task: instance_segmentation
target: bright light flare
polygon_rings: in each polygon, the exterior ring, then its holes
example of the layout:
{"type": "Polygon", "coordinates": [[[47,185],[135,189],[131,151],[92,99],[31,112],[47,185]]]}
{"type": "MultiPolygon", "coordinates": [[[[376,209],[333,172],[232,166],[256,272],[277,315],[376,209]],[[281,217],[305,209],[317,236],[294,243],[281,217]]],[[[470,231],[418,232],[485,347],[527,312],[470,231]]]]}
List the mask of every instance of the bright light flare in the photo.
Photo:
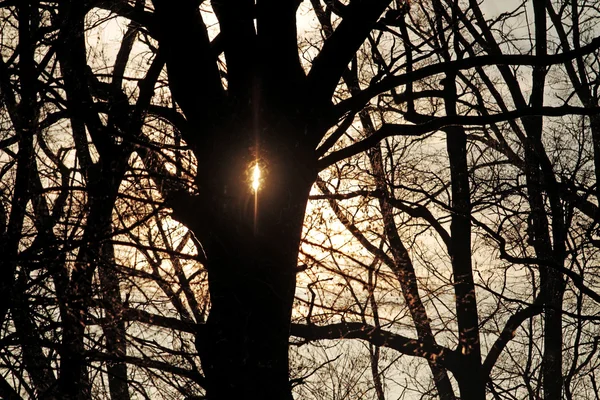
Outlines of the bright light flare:
{"type": "Polygon", "coordinates": [[[261,172],[258,163],[256,163],[253,169],[252,176],[252,187],[255,193],[259,191],[258,190],[260,186],[260,182],[261,172]]]}

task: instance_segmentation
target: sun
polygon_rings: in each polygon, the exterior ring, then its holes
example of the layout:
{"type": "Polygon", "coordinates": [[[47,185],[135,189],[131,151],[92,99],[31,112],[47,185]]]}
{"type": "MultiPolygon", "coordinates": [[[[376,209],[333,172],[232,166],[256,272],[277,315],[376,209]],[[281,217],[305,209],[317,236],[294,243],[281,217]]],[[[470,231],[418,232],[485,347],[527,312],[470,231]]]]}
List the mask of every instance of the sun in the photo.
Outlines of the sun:
{"type": "Polygon", "coordinates": [[[252,183],[251,185],[254,192],[257,193],[260,186],[261,171],[258,163],[257,161],[253,168],[252,175],[252,183]]]}

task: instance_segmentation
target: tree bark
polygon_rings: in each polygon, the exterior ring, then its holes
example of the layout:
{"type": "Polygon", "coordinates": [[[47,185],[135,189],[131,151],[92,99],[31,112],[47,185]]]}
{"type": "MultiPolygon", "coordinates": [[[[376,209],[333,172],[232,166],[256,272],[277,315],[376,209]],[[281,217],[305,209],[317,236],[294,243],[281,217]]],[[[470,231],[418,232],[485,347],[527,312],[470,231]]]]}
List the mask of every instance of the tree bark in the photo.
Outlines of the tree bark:
{"type": "MultiPolygon", "coordinates": [[[[269,165],[270,172],[265,179],[264,186],[258,193],[255,212],[253,194],[246,194],[246,200],[229,203],[223,198],[218,198],[203,206],[213,208],[213,217],[207,226],[197,231],[206,252],[211,306],[205,329],[197,336],[196,344],[207,380],[207,396],[212,400],[243,398],[280,399],[292,399],[288,373],[288,346],[291,313],[295,289],[297,257],[305,208],[312,181],[299,169],[294,168],[294,157],[276,157],[272,153],[269,165]]],[[[249,191],[248,183],[241,181],[237,185],[244,185],[243,191],[249,191]]]]}
{"type": "MultiPolygon", "coordinates": [[[[456,375],[462,400],[485,400],[485,383],[488,379],[483,376],[479,335],[479,321],[475,285],[473,277],[471,239],[471,199],[467,153],[467,138],[464,128],[456,126],[446,128],[446,139],[451,179],[451,238],[449,250],[454,278],[454,288],[456,299],[456,310],[459,338],[458,348],[462,357],[462,372],[456,375]]],[[[455,116],[457,112],[457,97],[455,81],[456,77],[453,73],[446,73],[444,92],[445,109],[448,116],[455,116]]]]}

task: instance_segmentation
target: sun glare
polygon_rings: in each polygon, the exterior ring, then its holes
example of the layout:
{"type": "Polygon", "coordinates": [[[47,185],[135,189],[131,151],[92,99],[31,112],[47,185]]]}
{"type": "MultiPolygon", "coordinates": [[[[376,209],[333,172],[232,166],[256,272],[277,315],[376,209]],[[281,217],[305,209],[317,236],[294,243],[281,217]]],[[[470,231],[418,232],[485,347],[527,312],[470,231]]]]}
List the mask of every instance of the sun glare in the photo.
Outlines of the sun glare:
{"type": "Polygon", "coordinates": [[[252,176],[252,187],[255,193],[259,191],[258,190],[260,186],[260,182],[261,172],[258,163],[256,163],[253,169],[252,176]]]}

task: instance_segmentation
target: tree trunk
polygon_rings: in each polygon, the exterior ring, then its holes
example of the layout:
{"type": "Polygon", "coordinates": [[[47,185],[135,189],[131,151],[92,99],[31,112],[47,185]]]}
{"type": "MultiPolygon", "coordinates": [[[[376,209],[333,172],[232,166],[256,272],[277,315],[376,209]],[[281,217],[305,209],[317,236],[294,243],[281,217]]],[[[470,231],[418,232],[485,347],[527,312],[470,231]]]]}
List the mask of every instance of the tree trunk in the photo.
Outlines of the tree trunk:
{"type": "Polygon", "coordinates": [[[277,124],[266,124],[261,131],[261,144],[260,157],[264,179],[257,193],[253,194],[246,178],[256,161],[246,156],[248,148],[239,141],[229,144],[221,142],[217,148],[223,149],[210,160],[212,179],[203,178],[202,185],[215,195],[200,198],[203,220],[194,230],[206,251],[211,308],[204,330],[197,337],[196,344],[207,381],[206,388],[208,398],[212,400],[244,398],[271,399],[292,399],[288,373],[288,345],[291,314],[295,290],[297,258],[306,204],[314,178],[311,156],[301,157],[302,151],[278,132],[290,132],[296,129],[283,118],[277,124]]]}
{"type": "Polygon", "coordinates": [[[107,362],[107,367],[109,387],[111,400],[130,400],[129,395],[127,365],[124,361],[119,361],[120,358],[124,358],[127,354],[127,342],[125,322],[121,318],[123,308],[123,304],[121,299],[120,280],[116,268],[113,245],[109,242],[105,242],[101,244],[101,257],[99,261],[98,270],[101,287],[101,294],[105,309],[105,317],[106,321],[102,326],[105,337],[107,353],[116,359],[107,362]]]}
{"type": "MultiPolygon", "coordinates": [[[[452,207],[451,226],[451,245],[449,250],[454,278],[454,288],[459,341],[459,347],[461,354],[464,374],[457,375],[461,399],[476,399],[481,400],[485,399],[485,383],[487,378],[482,375],[481,350],[479,335],[479,321],[476,295],[472,264],[471,233],[471,198],[469,178],[467,139],[466,133],[463,127],[452,126],[445,129],[451,180],[451,203],[452,207]]],[[[445,109],[448,116],[457,115],[457,95],[455,81],[457,76],[448,72],[445,79],[444,90],[445,109]]]]}
{"type": "Polygon", "coordinates": [[[288,345],[290,314],[295,286],[295,260],[291,255],[277,254],[275,247],[290,240],[286,237],[272,243],[265,238],[239,243],[233,237],[219,249],[212,249],[209,256],[209,277],[212,307],[206,325],[206,334],[198,338],[197,344],[207,382],[208,399],[258,398],[263,399],[291,399],[288,377],[288,345]],[[257,247],[253,250],[246,247],[251,242],[257,247]]]}
{"type": "MultiPolygon", "coordinates": [[[[426,309],[419,293],[417,279],[414,267],[408,252],[398,232],[398,228],[394,219],[393,209],[386,198],[379,199],[384,230],[390,244],[390,248],[395,265],[389,266],[393,271],[401,287],[403,296],[413,321],[418,338],[427,346],[437,346],[426,309]]],[[[432,361],[428,361],[440,400],[452,400],[456,398],[447,372],[443,367],[432,361]]],[[[384,162],[380,146],[370,152],[370,159],[376,183],[377,190],[389,196],[387,184],[385,180],[384,162]]],[[[374,130],[371,120],[361,112],[361,121],[363,125],[372,134],[374,130]]]]}
{"type": "MultiPolygon", "coordinates": [[[[288,376],[288,343],[291,313],[294,296],[297,256],[304,211],[310,186],[299,184],[302,188],[290,206],[277,207],[282,213],[270,213],[270,218],[257,218],[259,224],[256,228],[247,226],[243,229],[226,224],[206,247],[208,262],[211,308],[204,333],[197,338],[197,346],[207,380],[207,392],[210,399],[258,398],[263,399],[292,399],[288,376]]],[[[269,212],[259,207],[259,212],[269,212]]],[[[286,191],[292,188],[281,188],[286,191]]]]}
{"type": "Polygon", "coordinates": [[[480,371],[483,370],[478,363],[473,363],[469,365],[468,361],[463,360],[463,365],[459,374],[455,371],[454,375],[457,380],[459,388],[461,400],[481,400],[485,399],[485,386],[487,378],[483,376],[480,371]]]}

